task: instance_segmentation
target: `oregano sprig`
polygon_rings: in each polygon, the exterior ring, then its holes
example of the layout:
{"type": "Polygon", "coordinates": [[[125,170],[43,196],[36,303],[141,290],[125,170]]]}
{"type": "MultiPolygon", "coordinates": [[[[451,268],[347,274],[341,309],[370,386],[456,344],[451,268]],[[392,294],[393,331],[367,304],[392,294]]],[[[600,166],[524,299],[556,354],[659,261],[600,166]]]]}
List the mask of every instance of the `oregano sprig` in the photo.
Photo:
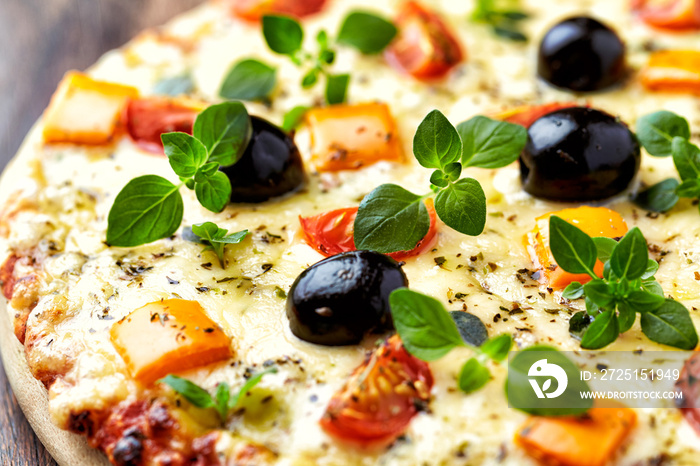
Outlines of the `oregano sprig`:
{"type": "Polygon", "coordinates": [[[252,130],[249,115],[241,102],[225,102],[207,108],[197,116],[193,126],[193,135],[178,132],[161,134],[161,139],[171,167],[181,182],[177,185],[162,177],[155,175],[145,175],[131,180],[116,197],[109,213],[106,241],[109,246],[130,247],[137,246],[170,236],[179,228],[183,217],[183,202],[179,190],[183,186],[195,191],[196,196],[201,205],[212,212],[221,212],[230,200],[231,185],[227,176],[218,169],[222,166],[229,166],[237,163],[250,141],[252,130]]]}
{"type": "Polygon", "coordinates": [[[243,397],[262,380],[265,375],[278,372],[276,368],[271,367],[256,374],[249,378],[239,390],[232,394],[231,388],[227,382],[220,382],[217,386],[213,396],[207,391],[196,384],[184,378],[171,374],[159,380],[158,383],[162,383],[167,385],[193,405],[199,408],[213,408],[217,413],[222,424],[226,422],[229,412],[235,408],[243,397]]]}
{"type": "Polygon", "coordinates": [[[424,195],[415,194],[395,184],[382,184],[362,199],[354,224],[354,239],[357,249],[369,249],[384,253],[413,249],[429,230],[430,219],[424,200],[433,196],[437,216],[450,227],[464,234],[475,236],[483,231],[486,219],[486,201],[484,192],[477,180],[462,176],[463,169],[467,167],[496,168],[508,165],[517,159],[527,140],[527,130],[522,126],[478,116],[460,124],[455,128],[440,111],[434,110],[428,114],[418,127],[413,140],[413,153],[419,164],[433,171],[430,179],[432,190],[424,195]]]}
{"type": "Polygon", "coordinates": [[[510,40],[518,42],[526,42],[529,38],[521,31],[519,23],[530,16],[517,8],[519,2],[516,0],[499,1],[495,0],[477,0],[476,4],[471,16],[472,21],[489,25],[497,36],[510,40]]]}
{"type": "Polygon", "coordinates": [[[206,245],[202,252],[211,250],[216,254],[222,268],[226,268],[224,254],[225,247],[229,244],[237,244],[244,240],[249,233],[248,230],[244,230],[229,234],[228,230],[221,228],[213,222],[202,222],[204,223],[195,224],[188,228],[183,229],[183,237],[184,239],[206,245]]]}
{"type": "Polygon", "coordinates": [[[664,297],[662,289],[654,277],[659,264],[648,256],[648,248],[646,240],[638,227],[632,229],[618,242],[609,238],[592,238],[575,226],[556,216],[551,216],[549,223],[549,245],[557,265],[569,273],[587,274],[593,279],[584,285],[578,282],[571,283],[563,292],[563,297],[571,300],[585,297],[586,310],[591,319],[579,314],[574,315],[570,322],[570,332],[581,339],[581,347],[587,349],[597,349],[605,347],[617,339],[618,335],[629,330],[636,320],[636,315],[640,313],[642,331],[651,341],[688,350],[698,345],[698,336],[688,311],[682,304],[664,297]],[[599,278],[593,270],[598,259],[604,264],[603,278],[599,278]]]}
{"type": "Polygon", "coordinates": [[[680,177],[680,181],[674,178],[668,178],[648,188],[637,195],[634,202],[648,210],[656,212],[664,212],[673,208],[680,198],[700,199],[700,148],[690,142],[690,128],[686,119],[669,111],[658,111],[640,118],[637,123],[637,138],[651,156],[662,157],[672,156],[674,164],[680,177]]]}

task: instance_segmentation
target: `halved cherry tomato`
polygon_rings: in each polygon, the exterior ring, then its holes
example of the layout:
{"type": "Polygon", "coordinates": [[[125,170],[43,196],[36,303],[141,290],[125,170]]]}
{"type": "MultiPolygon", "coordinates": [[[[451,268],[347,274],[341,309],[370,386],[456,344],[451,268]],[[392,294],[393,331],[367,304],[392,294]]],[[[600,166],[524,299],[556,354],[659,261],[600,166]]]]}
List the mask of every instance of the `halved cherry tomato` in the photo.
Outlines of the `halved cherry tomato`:
{"type": "Polygon", "coordinates": [[[582,106],[575,102],[554,102],[541,105],[530,105],[520,106],[494,115],[494,118],[500,120],[520,125],[528,128],[539,118],[547,114],[561,109],[582,106]]]}
{"type": "Polygon", "coordinates": [[[637,12],[642,20],[649,25],[657,28],[674,30],[695,29],[700,29],[700,0],[667,0],[663,2],[648,0],[632,0],[632,9],[637,12]]]}
{"type": "Polygon", "coordinates": [[[280,14],[292,16],[296,18],[300,18],[317,13],[324,7],[326,0],[229,0],[232,13],[239,18],[249,21],[258,21],[263,16],[267,14],[280,14]]]}
{"type": "Polygon", "coordinates": [[[680,375],[679,379],[676,383],[676,387],[683,395],[682,399],[677,400],[680,402],[679,407],[688,423],[693,427],[700,437],[700,352],[697,352],[686,361],[680,375]]]}
{"type": "MultiPolygon", "coordinates": [[[[356,250],[353,235],[354,221],[358,211],[358,207],[352,207],[333,210],[309,217],[300,217],[300,221],[307,243],[323,255],[329,257],[344,252],[356,250]]],[[[426,205],[430,218],[430,226],[427,234],[412,250],[395,252],[388,255],[396,260],[401,260],[421,254],[431,248],[435,242],[437,230],[437,219],[432,200],[427,200],[426,205]]]]}
{"type": "Polygon", "coordinates": [[[428,402],[433,384],[433,378],[429,366],[424,362],[412,356],[405,350],[399,337],[394,335],[372,353],[369,358],[353,372],[343,388],[332,397],[320,422],[322,428],[329,434],[341,440],[366,446],[385,444],[389,443],[404,432],[411,420],[418,412],[420,406],[428,402]]]}
{"type": "Polygon", "coordinates": [[[197,114],[203,109],[192,105],[186,105],[174,100],[160,97],[150,97],[130,100],[125,108],[123,118],[125,126],[130,137],[141,148],[149,152],[163,154],[163,148],[160,135],[169,132],[184,132],[192,135],[192,127],[197,114]]]}
{"type": "Polygon", "coordinates": [[[439,79],[445,76],[450,70],[464,59],[464,52],[454,33],[448,27],[439,15],[414,1],[407,1],[404,5],[396,20],[399,30],[398,36],[385,52],[386,59],[390,65],[399,70],[409,74],[417,79],[427,81],[439,79]]]}
{"type": "Polygon", "coordinates": [[[653,91],[662,91],[686,93],[700,96],[700,51],[692,50],[667,50],[653,53],[650,57],[647,66],[641,71],[640,82],[647,89],[653,91]]]}

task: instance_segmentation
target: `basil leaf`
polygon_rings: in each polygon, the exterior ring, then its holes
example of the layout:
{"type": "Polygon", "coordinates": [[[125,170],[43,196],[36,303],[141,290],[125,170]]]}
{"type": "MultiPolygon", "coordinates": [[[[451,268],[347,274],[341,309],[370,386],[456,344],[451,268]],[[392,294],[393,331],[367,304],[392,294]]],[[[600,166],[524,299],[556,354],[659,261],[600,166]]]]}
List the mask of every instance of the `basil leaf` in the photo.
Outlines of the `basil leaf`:
{"type": "Polygon", "coordinates": [[[501,361],[507,357],[512,345],[512,339],[510,335],[506,334],[502,334],[490,339],[480,346],[480,351],[490,357],[492,360],[501,361]]]}
{"type": "Polygon", "coordinates": [[[691,143],[686,139],[679,137],[674,137],[672,144],[672,150],[673,160],[682,181],[686,181],[700,177],[700,148],[691,143]]]}
{"type": "Polygon", "coordinates": [[[384,184],[376,188],[361,201],[354,224],[354,241],[357,249],[368,249],[383,253],[412,250],[427,233],[430,225],[430,219],[422,198],[394,184],[384,184]]]}
{"type": "Polygon", "coordinates": [[[595,279],[583,285],[584,293],[587,299],[593,302],[599,307],[606,307],[613,303],[614,299],[614,292],[611,290],[610,285],[603,280],[599,279],[595,279]]]}
{"type": "Polygon", "coordinates": [[[581,347],[585,349],[599,349],[604,347],[615,341],[620,333],[618,320],[614,311],[610,310],[597,315],[586,331],[581,342],[581,347]]]}
{"type": "Polygon", "coordinates": [[[641,290],[635,290],[630,292],[628,296],[624,300],[624,302],[632,311],[642,313],[654,311],[663,305],[665,301],[664,297],[656,294],[641,290]]]}
{"type": "Polygon", "coordinates": [[[350,78],[349,74],[341,74],[339,75],[328,75],[326,83],[325,97],[328,104],[331,105],[344,103],[346,99],[347,90],[350,78]]]}
{"type": "Polygon", "coordinates": [[[667,299],[663,305],[654,311],[643,313],[641,316],[641,322],[642,332],[652,341],[685,350],[693,350],[698,344],[698,336],[692,320],[687,309],[680,303],[671,299],[667,299]]]}
{"type": "Polygon", "coordinates": [[[466,235],[477,236],[483,232],[486,220],[486,199],[482,188],[477,180],[470,178],[463,178],[439,191],[435,199],[435,209],[438,217],[450,227],[466,235]]]}
{"type": "Polygon", "coordinates": [[[156,83],[153,89],[153,94],[172,96],[177,96],[189,94],[194,90],[194,84],[191,73],[187,72],[180,75],[162,79],[156,83]]]}
{"type": "Polygon", "coordinates": [[[517,160],[527,141],[527,130],[522,126],[506,122],[494,120],[484,116],[478,115],[465,122],[461,123],[457,127],[457,131],[461,137],[463,149],[461,161],[464,167],[497,168],[504,167],[517,160]]]}
{"type": "Polygon", "coordinates": [[[446,165],[455,162],[460,159],[462,152],[462,142],[459,135],[453,126],[439,110],[433,110],[425,117],[419,125],[414,136],[413,143],[413,153],[420,165],[426,168],[444,169],[446,165]]]}
{"type": "Polygon", "coordinates": [[[223,237],[217,238],[213,241],[219,243],[232,244],[237,244],[244,240],[248,236],[249,232],[248,230],[241,230],[243,231],[236,232],[223,237]]]}
{"type": "Polygon", "coordinates": [[[659,263],[655,261],[657,260],[652,259],[648,259],[647,266],[647,267],[644,273],[640,278],[644,280],[651,278],[655,275],[659,268],[659,263]]]}
{"type": "Polygon", "coordinates": [[[482,321],[475,315],[462,311],[450,311],[450,315],[456,325],[462,339],[466,343],[473,346],[478,347],[486,341],[488,340],[488,332],[482,321]]]}
{"type": "Polygon", "coordinates": [[[220,382],[217,386],[214,398],[215,402],[215,407],[219,415],[222,422],[226,420],[229,410],[228,406],[230,395],[230,389],[229,385],[225,382],[220,382]]]}
{"type": "Polygon", "coordinates": [[[225,167],[235,164],[243,154],[250,140],[252,133],[252,125],[245,107],[241,102],[227,102],[211,106],[197,116],[193,126],[193,136],[203,143],[209,153],[209,162],[216,162],[225,167]]]}
{"type": "Polygon", "coordinates": [[[215,162],[208,162],[201,167],[197,170],[194,177],[194,181],[198,183],[205,182],[209,178],[215,175],[215,174],[219,169],[220,165],[215,162]]]}
{"type": "Polygon", "coordinates": [[[648,247],[645,239],[638,227],[635,227],[622,238],[614,249],[610,257],[610,263],[612,270],[617,277],[632,280],[639,278],[645,273],[648,265],[648,247]]]}
{"type": "Polygon", "coordinates": [[[583,311],[579,311],[572,316],[569,321],[569,332],[571,336],[580,341],[583,335],[592,322],[594,318],[587,313],[583,311]]]}
{"type": "Polygon", "coordinates": [[[229,202],[232,190],[229,178],[223,172],[217,171],[214,175],[201,182],[197,182],[195,186],[195,192],[198,200],[202,206],[211,211],[217,213],[222,211],[229,202]]]}
{"type": "Polygon", "coordinates": [[[354,47],[364,54],[377,54],[386,48],[397,34],[397,28],[389,21],[374,14],[364,11],[352,11],[344,20],[340,28],[337,38],[338,43],[354,47]]]}
{"type": "Polygon", "coordinates": [[[183,203],[178,186],[173,185],[170,181],[155,175],[145,175],[131,180],[116,197],[114,203],[109,212],[106,242],[109,246],[132,247],[148,243],[171,236],[179,227],[182,221],[183,213],[183,203]]]}
{"type": "Polygon", "coordinates": [[[676,188],[675,193],[678,197],[695,199],[700,197],[700,178],[687,179],[676,188]]]}
{"type": "Polygon", "coordinates": [[[556,216],[551,216],[549,223],[549,245],[557,265],[567,272],[576,274],[585,273],[595,277],[593,270],[597,259],[597,249],[593,240],[585,233],[575,226],[556,216]]]}
{"type": "Polygon", "coordinates": [[[453,182],[457,181],[460,177],[463,169],[461,163],[457,162],[453,162],[446,165],[443,170],[448,179],[453,182]]]}
{"type": "Polygon", "coordinates": [[[276,84],[276,69],[266,64],[254,59],[245,59],[236,63],[230,70],[225,78],[218,94],[225,99],[240,100],[247,100],[251,101],[265,99],[271,94],[276,84]]]}
{"type": "Polygon", "coordinates": [[[182,396],[190,403],[199,408],[206,408],[214,406],[214,402],[210,394],[205,390],[188,380],[174,375],[167,375],[167,376],[158,380],[157,383],[163,383],[171,387],[174,391],[182,396]]]}
{"type": "Polygon", "coordinates": [[[256,374],[249,378],[234,396],[230,397],[228,406],[229,410],[234,408],[238,405],[239,401],[245,397],[247,393],[259,383],[265,375],[279,372],[276,367],[271,367],[256,374]]]}
{"type": "Polygon", "coordinates": [[[285,114],[283,119],[282,128],[285,132],[289,133],[297,127],[301,122],[306,113],[309,109],[309,107],[303,106],[296,106],[285,114]]]}
{"type": "Polygon", "coordinates": [[[600,261],[604,263],[608,261],[613,250],[617,246],[618,242],[611,238],[605,237],[594,237],[593,240],[596,246],[597,253],[597,257],[600,261]]]}
{"type": "Polygon", "coordinates": [[[625,302],[621,302],[617,304],[618,316],[619,333],[623,333],[629,330],[633,325],[636,319],[636,314],[634,310],[625,302]]]}
{"type": "Polygon", "coordinates": [[[642,283],[642,289],[651,293],[656,294],[660,296],[664,296],[663,288],[661,286],[656,280],[652,278],[653,279],[643,280],[642,283]]]}
{"type": "Polygon", "coordinates": [[[469,394],[481,388],[490,380],[491,376],[490,371],[480,362],[476,358],[472,357],[463,365],[458,378],[458,386],[463,392],[469,394]]]}
{"type": "Polygon", "coordinates": [[[218,227],[215,223],[211,222],[205,222],[203,223],[195,224],[191,226],[191,231],[200,238],[207,241],[211,242],[217,238],[222,237],[227,234],[227,230],[218,227]]]}
{"type": "Polygon", "coordinates": [[[449,180],[446,175],[442,170],[436,170],[431,174],[430,181],[431,184],[440,188],[446,188],[449,184],[449,180]]]}
{"type": "Polygon", "coordinates": [[[302,79],[301,85],[303,89],[308,89],[314,86],[318,81],[320,70],[317,68],[313,68],[306,73],[302,79]]]}
{"type": "Polygon", "coordinates": [[[196,172],[207,160],[208,155],[207,150],[202,143],[189,134],[181,132],[161,133],[161,139],[165,153],[172,169],[178,176],[188,178],[192,177],[196,172]]]}
{"type": "Polygon", "coordinates": [[[688,123],[684,118],[668,111],[660,111],[641,117],[637,122],[637,129],[636,136],[645,149],[653,156],[664,157],[672,154],[672,142],[675,137],[680,137],[686,139],[690,139],[690,131],[688,123]]]}
{"type": "Polygon", "coordinates": [[[303,30],[299,22],[290,17],[278,15],[265,15],[262,19],[262,25],[263,35],[269,48],[276,53],[284,55],[292,55],[301,49],[303,38],[303,30]]]}
{"type": "Polygon", "coordinates": [[[678,201],[678,196],[676,192],[679,182],[674,178],[669,178],[658,183],[641,192],[633,199],[635,203],[646,210],[654,212],[666,212],[675,206],[678,201]]]}
{"type": "Polygon", "coordinates": [[[424,361],[432,361],[440,358],[456,347],[464,345],[461,335],[450,315],[439,301],[429,296],[404,288],[400,288],[391,293],[389,299],[392,315],[396,329],[405,347],[411,354],[424,361]]]}
{"type": "Polygon", "coordinates": [[[584,289],[582,284],[578,282],[572,282],[565,288],[562,294],[562,297],[569,300],[573,300],[581,298],[584,294],[584,289]]]}

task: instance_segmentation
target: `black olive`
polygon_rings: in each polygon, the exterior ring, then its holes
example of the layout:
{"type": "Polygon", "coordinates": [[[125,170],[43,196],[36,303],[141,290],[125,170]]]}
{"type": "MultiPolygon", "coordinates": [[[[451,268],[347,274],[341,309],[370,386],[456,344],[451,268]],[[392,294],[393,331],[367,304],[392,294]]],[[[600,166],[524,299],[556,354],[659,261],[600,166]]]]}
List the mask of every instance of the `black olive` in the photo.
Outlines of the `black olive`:
{"type": "Polygon", "coordinates": [[[306,179],[301,158],[299,151],[292,138],[278,127],[259,117],[251,116],[252,128],[252,136],[250,142],[241,158],[235,165],[221,168],[231,182],[232,187],[231,202],[249,202],[253,203],[262,202],[300,189],[305,183],[306,179]]]}
{"type": "Polygon", "coordinates": [[[299,275],[292,286],[287,299],[287,313],[292,333],[301,339],[313,343],[325,345],[345,345],[359,343],[367,332],[374,330],[379,331],[393,329],[393,323],[390,312],[389,295],[394,290],[408,285],[407,279],[399,264],[391,258],[382,254],[370,251],[352,251],[329,257],[311,266],[299,275]]]}
{"type": "Polygon", "coordinates": [[[538,75],[555,86],[579,92],[594,91],[604,89],[621,81],[625,74],[625,46],[614,30],[596,20],[588,17],[572,17],[553,26],[544,37],[539,47],[538,62],[538,75]]]}
{"type": "Polygon", "coordinates": [[[574,107],[555,111],[536,120],[528,130],[528,141],[520,158],[521,179],[525,190],[536,197],[561,201],[583,201],[603,199],[619,193],[627,187],[636,175],[640,165],[640,146],[635,136],[626,125],[613,116],[598,110],[581,107],[574,107]]]}

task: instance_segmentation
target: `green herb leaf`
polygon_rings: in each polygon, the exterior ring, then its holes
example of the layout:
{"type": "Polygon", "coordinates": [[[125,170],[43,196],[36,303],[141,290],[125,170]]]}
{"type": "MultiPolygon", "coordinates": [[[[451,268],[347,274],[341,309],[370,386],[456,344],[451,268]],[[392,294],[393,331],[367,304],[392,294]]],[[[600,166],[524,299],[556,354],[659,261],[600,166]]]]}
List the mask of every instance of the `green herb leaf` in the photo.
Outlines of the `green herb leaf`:
{"type": "Polygon", "coordinates": [[[190,73],[187,72],[180,75],[166,78],[159,80],[155,85],[153,89],[153,93],[158,95],[177,96],[189,94],[194,90],[194,83],[190,73]]]}
{"type": "Polygon", "coordinates": [[[161,134],[161,139],[165,153],[173,170],[178,176],[188,178],[192,177],[201,166],[207,161],[208,155],[206,147],[191,135],[181,132],[173,132],[161,134]]]}
{"type": "Polygon", "coordinates": [[[676,189],[675,193],[678,197],[685,198],[689,198],[693,199],[700,198],[700,178],[695,178],[693,179],[689,179],[680,184],[676,189]]]}
{"type": "Polygon", "coordinates": [[[503,38],[513,41],[518,42],[527,42],[528,39],[526,35],[517,29],[515,26],[509,25],[506,24],[496,25],[493,26],[493,30],[496,35],[503,38]]]}
{"type": "Polygon", "coordinates": [[[645,273],[648,265],[648,247],[645,239],[638,227],[633,227],[620,241],[614,249],[610,257],[610,264],[613,271],[617,277],[632,280],[639,278],[645,273]]]}
{"type": "Polygon", "coordinates": [[[617,246],[618,242],[612,238],[604,237],[594,237],[593,240],[596,246],[597,256],[600,261],[604,263],[608,261],[615,247],[617,246]]]}
{"type": "Polygon", "coordinates": [[[482,353],[488,355],[492,360],[501,361],[507,357],[513,343],[511,336],[507,334],[502,334],[490,339],[481,345],[480,349],[482,353]]]}
{"type": "Polygon", "coordinates": [[[284,55],[292,55],[301,49],[303,38],[303,30],[299,22],[290,17],[278,15],[265,15],[262,19],[262,24],[263,34],[269,48],[276,53],[284,55]]]}
{"type": "Polygon", "coordinates": [[[569,332],[571,336],[578,340],[581,340],[588,327],[589,327],[593,320],[593,316],[592,318],[587,312],[581,311],[574,314],[569,321],[569,332]]]}
{"type": "Polygon", "coordinates": [[[253,101],[267,98],[273,90],[276,84],[276,69],[260,61],[252,59],[245,59],[236,63],[230,70],[225,78],[218,94],[225,99],[246,100],[253,101]]]}
{"type": "Polygon", "coordinates": [[[595,278],[593,270],[597,259],[597,250],[596,245],[592,239],[580,229],[556,216],[550,216],[549,231],[550,237],[549,241],[551,251],[558,266],[570,273],[586,273],[595,278]]]}
{"type": "Polygon", "coordinates": [[[450,311],[450,314],[464,342],[473,346],[478,347],[488,340],[488,332],[485,326],[477,316],[463,311],[450,311]]]}
{"type": "Polygon", "coordinates": [[[419,125],[414,136],[413,143],[413,152],[416,159],[423,167],[443,170],[445,166],[459,160],[462,154],[462,142],[459,135],[453,126],[439,110],[433,110],[425,117],[419,125]]]}
{"type": "Polygon", "coordinates": [[[640,278],[644,280],[651,278],[655,275],[659,268],[659,263],[655,261],[657,260],[652,259],[648,259],[647,266],[647,267],[644,273],[640,278]]]}
{"type": "Polygon", "coordinates": [[[435,186],[442,188],[449,186],[449,180],[446,175],[442,170],[435,170],[431,175],[430,179],[430,183],[435,186]]]}
{"type": "Polygon", "coordinates": [[[604,347],[616,340],[620,332],[617,316],[613,310],[609,310],[597,315],[586,331],[581,342],[581,347],[585,349],[599,349],[604,347]]]}
{"type": "Polygon", "coordinates": [[[252,125],[245,107],[241,102],[227,102],[210,106],[197,116],[193,126],[193,136],[203,143],[209,153],[209,162],[216,162],[225,167],[235,164],[243,154],[250,140],[252,133],[252,125]]]}
{"type": "Polygon", "coordinates": [[[527,141],[527,130],[522,126],[506,122],[494,120],[484,116],[478,115],[465,122],[458,124],[457,129],[463,144],[462,163],[464,167],[497,168],[504,167],[517,160],[527,141]]]}
{"type": "Polygon", "coordinates": [[[663,288],[661,286],[655,279],[650,279],[646,280],[642,280],[642,289],[651,293],[656,294],[660,296],[664,296],[663,288]]]}
{"type": "Polygon", "coordinates": [[[629,330],[633,325],[636,319],[636,312],[628,305],[626,301],[622,301],[617,304],[618,316],[618,320],[619,332],[623,333],[629,330]]]}
{"type": "Polygon", "coordinates": [[[435,208],[437,216],[450,227],[466,235],[476,236],[482,233],[486,223],[486,199],[482,188],[477,180],[470,178],[463,178],[439,191],[435,199],[435,208]]]}
{"type": "Polygon", "coordinates": [[[106,242],[109,246],[131,247],[152,242],[159,239],[168,237],[175,233],[179,227],[183,216],[183,202],[177,186],[165,179],[155,175],[145,175],[131,180],[116,197],[114,203],[109,212],[106,242]]]}
{"type": "Polygon", "coordinates": [[[491,377],[490,371],[479,361],[473,357],[463,365],[458,378],[458,386],[463,392],[468,394],[476,391],[483,387],[490,379],[491,377]]]}
{"type": "Polygon", "coordinates": [[[303,89],[308,89],[314,86],[318,82],[319,76],[321,72],[318,68],[314,68],[310,70],[303,76],[301,84],[303,89]]]}
{"type": "Polygon", "coordinates": [[[389,21],[377,15],[364,11],[353,11],[344,19],[337,37],[337,42],[346,45],[352,46],[364,54],[377,54],[386,48],[397,34],[397,28],[389,21]]]}
{"type": "Polygon", "coordinates": [[[573,300],[581,298],[584,294],[584,289],[582,284],[578,282],[572,282],[565,288],[562,294],[562,297],[569,300],[573,300]]]}
{"type": "Polygon", "coordinates": [[[226,235],[228,231],[219,227],[215,223],[211,222],[205,222],[203,223],[195,224],[191,226],[191,231],[201,239],[205,240],[210,242],[226,235]]]}
{"type": "Polygon", "coordinates": [[[182,396],[190,403],[199,408],[206,408],[214,406],[214,401],[209,393],[197,385],[188,380],[175,375],[168,375],[156,382],[163,383],[171,387],[174,391],[182,396]]]}
{"type": "Polygon", "coordinates": [[[649,153],[654,156],[664,157],[672,154],[672,142],[674,137],[680,137],[684,139],[689,139],[690,135],[690,131],[688,123],[684,118],[668,111],[660,111],[641,117],[637,122],[637,129],[636,136],[640,142],[649,153]]]}
{"type": "Polygon", "coordinates": [[[682,181],[700,178],[700,149],[686,139],[679,137],[674,137],[672,143],[672,150],[673,160],[682,181]]]}
{"type": "Polygon", "coordinates": [[[680,303],[671,299],[667,299],[663,305],[654,311],[643,313],[641,316],[641,327],[644,334],[652,341],[685,350],[693,350],[698,344],[698,336],[692,320],[687,309],[680,303]]]}
{"type": "Polygon", "coordinates": [[[326,100],[329,105],[340,104],[345,102],[350,76],[347,74],[342,74],[338,75],[328,75],[327,77],[325,95],[326,100]]]}
{"type": "Polygon", "coordinates": [[[236,232],[216,239],[215,241],[220,243],[231,244],[238,244],[249,234],[249,230],[241,230],[243,231],[236,232]]]}
{"type": "Polygon", "coordinates": [[[615,298],[614,291],[606,281],[599,279],[595,279],[583,285],[584,293],[587,299],[594,303],[599,307],[606,307],[612,304],[615,298]]]}
{"type": "Polygon", "coordinates": [[[354,224],[354,241],[357,249],[368,249],[383,253],[413,249],[420,240],[427,234],[430,224],[430,219],[422,198],[394,184],[383,184],[376,188],[361,201],[354,224]]]}
{"type": "Polygon", "coordinates": [[[634,199],[635,203],[646,210],[654,212],[666,212],[675,206],[678,201],[678,197],[676,190],[679,184],[678,180],[673,178],[669,178],[658,183],[639,193],[634,199]]]}
{"type": "Polygon", "coordinates": [[[220,382],[217,386],[214,398],[215,402],[215,407],[219,415],[220,419],[224,422],[228,416],[228,406],[230,395],[230,386],[225,382],[220,382]]]}
{"type": "Polygon", "coordinates": [[[195,192],[198,200],[202,206],[211,211],[217,213],[222,211],[226,206],[230,200],[232,190],[229,178],[222,171],[216,171],[212,176],[201,182],[197,182],[195,186],[195,192]]]}
{"type": "Polygon", "coordinates": [[[303,106],[296,106],[286,113],[285,114],[283,119],[282,128],[285,132],[289,133],[293,130],[297,128],[303,119],[306,113],[309,109],[309,107],[303,106]]]}
{"type": "Polygon", "coordinates": [[[654,311],[663,305],[665,301],[664,297],[642,290],[635,290],[630,292],[628,296],[624,299],[624,303],[634,312],[644,313],[654,311]]]}
{"type": "Polygon", "coordinates": [[[456,347],[464,345],[462,338],[452,318],[441,303],[432,297],[404,288],[400,288],[392,292],[389,299],[395,327],[405,347],[412,354],[423,361],[432,361],[440,358],[456,347]]]}
{"type": "Polygon", "coordinates": [[[215,174],[219,169],[220,165],[215,162],[208,162],[199,168],[196,172],[194,176],[194,181],[198,183],[205,182],[209,178],[215,175],[215,174]]]}
{"type": "Polygon", "coordinates": [[[233,409],[237,406],[241,399],[243,399],[249,391],[253,388],[261,381],[264,376],[270,374],[279,372],[276,367],[270,367],[250,377],[234,396],[229,399],[229,410],[233,409]]]}

